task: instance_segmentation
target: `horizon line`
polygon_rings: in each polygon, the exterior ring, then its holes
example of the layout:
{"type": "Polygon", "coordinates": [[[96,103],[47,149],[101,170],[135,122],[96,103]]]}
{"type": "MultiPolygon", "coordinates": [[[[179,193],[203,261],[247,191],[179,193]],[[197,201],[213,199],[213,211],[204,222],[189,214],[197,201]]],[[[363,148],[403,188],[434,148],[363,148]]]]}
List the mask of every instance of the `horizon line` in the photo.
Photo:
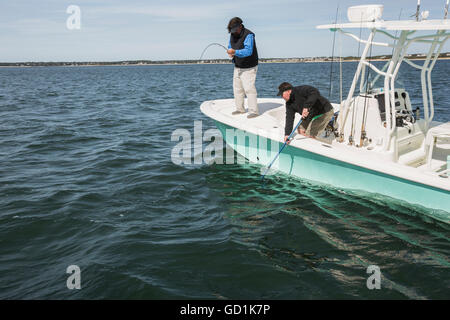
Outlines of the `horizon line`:
{"type": "MultiPolygon", "coordinates": [[[[70,63],[83,64],[91,64],[95,63],[102,64],[137,63],[157,64],[181,62],[187,63],[191,63],[195,62],[199,63],[207,61],[224,62],[228,62],[232,63],[231,59],[227,58],[220,58],[216,59],[180,59],[158,60],[143,59],[123,60],[97,61],[99,60],[83,61],[65,60],[55,61],[26,61],[4,62],[0,62],[1,65],[34,64],[66,64],[70,63]]],[[[299,57],[279,58],[275,57],[265,58],[258,58],[262,62],[269,60],[285,61],[292,60],[297,60],[297,62],[308,61],[312,61],[320,58],[323,61],[328,61],[333,60],[333,61],[350,59],[359,61],[360,57],[354,56],[337,57],[323,56],[316,56],[314,57],[299,57]]],[[[381,54],[370,58],[377,59],[387,60],[393,56],[390,54],[381,54]]],[[[426,57],[426,54],[420,53],[416,53],[407,55],[405,57],[426,57]]],[[[438,58],[446,57],[450,57],[450,52],[439,53],[438,58]]]]}

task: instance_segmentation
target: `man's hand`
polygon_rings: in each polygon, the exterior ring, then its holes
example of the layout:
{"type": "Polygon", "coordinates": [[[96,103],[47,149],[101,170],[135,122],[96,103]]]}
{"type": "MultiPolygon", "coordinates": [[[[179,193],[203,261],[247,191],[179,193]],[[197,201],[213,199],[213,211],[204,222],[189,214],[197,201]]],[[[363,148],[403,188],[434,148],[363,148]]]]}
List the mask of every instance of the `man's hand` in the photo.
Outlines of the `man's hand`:
{"type": "Polygon", "coordinates": [[[304,108],[302,112],[302,117],[304,120],[307,116],[308,118],[309,112],[309,110],[305,108],[304,108]]]}
{"type": "Polygon", "coordinates": [[[231,58],[234,57],[236,51],[235,50],[231,48],[232,49],[228,49],[227,52],[228,54],[231,58]]]}
{"type": "Polygon", "coordinates": [[[306,130],[300,127],[297,129],[297,132],[302,135],[307,136],[306,134],[306,130]]]}
{"type": "Polygon", "coordinates": [[[285,143],[286,141],[288,145],[289,144],[291,140],[287,140],[289,139],[289,137],[287,134],[284,139],[285,143]]]}

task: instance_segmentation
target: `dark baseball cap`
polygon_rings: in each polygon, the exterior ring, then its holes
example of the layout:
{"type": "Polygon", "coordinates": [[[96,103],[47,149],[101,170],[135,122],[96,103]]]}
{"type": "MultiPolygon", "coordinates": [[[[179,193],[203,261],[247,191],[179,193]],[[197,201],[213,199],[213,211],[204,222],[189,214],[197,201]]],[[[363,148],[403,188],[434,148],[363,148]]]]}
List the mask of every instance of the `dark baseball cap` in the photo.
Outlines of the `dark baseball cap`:
{"type": "Polygon", "coordinates": [[[241,25],[240,23],[238,24],[236,24],[231,27],[230,31],[231,33],[235,33],[241,25]]]}
{"type": "Polygon", "coordinates": [[[286,82],[284,82],[280,84],[278,88],[279,90],[277,96],[282,96],[283,92],[289,90],[293,89],[293,87],[290,83],[286,82]]]}
{"type": "Polygon", "coordinates": [[[230,20],[227,27],[229,33],[235,33],[238,29],[241,24],[242,26],[243,21],[242,19],[238,17],[235,17],[231,19],[230,20]]]}

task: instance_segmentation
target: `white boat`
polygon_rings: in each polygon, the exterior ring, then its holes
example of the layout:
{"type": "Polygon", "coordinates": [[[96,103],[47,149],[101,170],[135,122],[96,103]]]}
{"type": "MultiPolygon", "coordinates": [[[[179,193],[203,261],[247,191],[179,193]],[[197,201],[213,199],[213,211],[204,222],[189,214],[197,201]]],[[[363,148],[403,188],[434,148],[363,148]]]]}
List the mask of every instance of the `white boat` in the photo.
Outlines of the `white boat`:
{"type": "MultiPolygon", "coordinates": [[[[431,20],[420,19],[404,21],[385,21],[381,19],[382,6],[361,6],[349,8],[348,14],[351,22],[318,26],[319,29],[327,29],[347,35],[365,45],[346,99],[332,105],[339,114],[332,128],[316,139],[307,138],[297,134],[291,143],[285,147],[273,167],[282,172],[305,179],[342,189],[359,190],[396,199],[427,208],[427,213],[445,222],[450,223],[450,122],[442,123],[434,121],[435,109],[430,75],[444,44],[450,37],[450,23],[447,19],[431,20]],[[412,106],[407,88],[397,87],[396,79],[403,61],[419,70],[422,87],[422,102],[420,106],[412,106]],[[368,54],[371,46],[393,47],[392,57],[380,70],[372,63],[368,54]],[[423,61],[410,61],[405,57],[412,43],[421,43],[428,46],[428,51],[423,61]],[[371,31],[366,41],[346,30],[365,28],[371,31]],[[368,68],[378,75],[366,84],[368,68]],[[375,34],[383,36],[387,42],[374,42],[375,34]],[[421,109],[423,117],[419,119],[416,107],[421,109]],[[365,19],[357,20],[358,16],[365,19]]],[[[267,166],[277,153],[284,141],[285,101],[277,98],[258,98],[259,117],[247,119],[246,115],[230,115],[235,108],[233,99],[207,101],[201,104],[201,111],[207,116],[214,120],[226,143],[252,162],[267,166]]],[[[301,118],[297,113],[295,123],[301,118]]]]}

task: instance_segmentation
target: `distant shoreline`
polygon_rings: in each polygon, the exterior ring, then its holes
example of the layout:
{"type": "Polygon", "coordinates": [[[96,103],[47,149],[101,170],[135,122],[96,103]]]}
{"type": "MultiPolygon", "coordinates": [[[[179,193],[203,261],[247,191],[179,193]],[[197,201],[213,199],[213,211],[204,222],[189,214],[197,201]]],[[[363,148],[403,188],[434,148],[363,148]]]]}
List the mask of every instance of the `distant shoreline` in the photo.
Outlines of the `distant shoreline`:
{"type": "MultiPolygon", "coordinates": [[[[0,62],[0,68],[17,67],[78,67],[101,66],[146,66],[169,65],[196,65],[219,64],[232,64],[230,59],[206,59],[202,60],[173,60],[163,61],[141,60],[118,61],[104,62],[10,62],[0,62]]],[[[333,62],[340,62],[340,57],[315,57],[311,58],[260,58],[259,62],[263,64],[266,63],[310,63],[333,62]]],[[[405,57],[410,60],[425,60],[425,55],[421,54],[413,54],[405,57]]],[[[392,57],[389,55],[384,55],[382,56],[377,56],[370,59],[372,61],[388,61],[392,57]]],[[[359,61],[359,57],[343,57],[341,62],[352,62],[359,61]]],[[[450,53],[441,53],[437,60],[450,60],[450,53]]]]}

